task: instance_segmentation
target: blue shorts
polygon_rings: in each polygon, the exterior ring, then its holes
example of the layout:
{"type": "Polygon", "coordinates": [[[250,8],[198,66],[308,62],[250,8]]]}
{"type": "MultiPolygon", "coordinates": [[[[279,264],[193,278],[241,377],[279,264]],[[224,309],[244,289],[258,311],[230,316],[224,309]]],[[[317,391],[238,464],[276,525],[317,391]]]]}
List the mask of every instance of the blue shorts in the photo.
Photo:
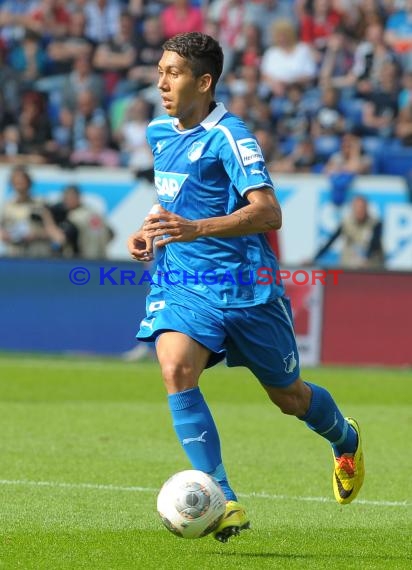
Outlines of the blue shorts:
{"type": "Polygon", "coordinates": [[[285,387],[297,379],[300,373],[298,352],[293,327],[293,322],[289,299],[285,297],[280,297],[269,303],[245,308],[215,308],[203,305],[191,306],[169,299],[164,299],[162,290],[156,288],[147,298],[147,316],[140,322],[140,329],[136,335],[139,340],[153,342],[162,332],[171,331],[181,332],[197,341],[212,352],[208,364],[208,368],[225,358],[228,366],[244,366],[250,369],[263,385],[285,387]]]}

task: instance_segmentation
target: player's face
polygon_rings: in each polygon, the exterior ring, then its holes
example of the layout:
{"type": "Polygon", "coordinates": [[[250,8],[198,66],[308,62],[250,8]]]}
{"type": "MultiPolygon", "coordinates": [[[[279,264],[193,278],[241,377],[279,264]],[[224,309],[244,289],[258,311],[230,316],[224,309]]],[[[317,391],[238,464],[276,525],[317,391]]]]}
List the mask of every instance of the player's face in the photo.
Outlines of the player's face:
{"type": "Polygon", "coordinates": [[[159,63],[158,68],[159,75],[158,86],[161,93],[162,102],[167,114],[173,117],[177,117],[181,125],[188,129],[199,122],[198,117],[199,108],[204,100],[205,87],[204,76],[199,78],[195,78],[186,60],[174,52],[169,51],[165,51],[159,63]]]}

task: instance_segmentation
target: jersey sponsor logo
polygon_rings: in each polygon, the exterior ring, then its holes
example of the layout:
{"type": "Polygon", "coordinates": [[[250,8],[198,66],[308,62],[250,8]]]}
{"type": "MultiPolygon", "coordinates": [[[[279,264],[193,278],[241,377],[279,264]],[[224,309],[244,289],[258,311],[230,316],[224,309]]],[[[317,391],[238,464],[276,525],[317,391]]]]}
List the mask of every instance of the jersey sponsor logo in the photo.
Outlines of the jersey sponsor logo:
{"type": "Polygon", "coordinates": [[[242,161],[245,166],[258,162],[263,162],[264,160],[260,147],[255,139],[251,138],[246,138],[236,141],[236,142],[242,161]]]}
{"type": "Polygon", "coordinates": [[[205,147],[205,143],[198,141],[199,142],[194,142],[191,146],[188,152],[188,157],[191,162],[197,161],[201,156],[204,148],[205,147]]]}
{"type": "Polygon", "coordinates": [[[166,202],[170,202],[174,201],[177,195],[180,191],[185,181],[189,175],[188,174],[184,174],[169,172],[164,172],[155,170],[155,175],[154,179],[155,185],[159,198],[166,202]]]}

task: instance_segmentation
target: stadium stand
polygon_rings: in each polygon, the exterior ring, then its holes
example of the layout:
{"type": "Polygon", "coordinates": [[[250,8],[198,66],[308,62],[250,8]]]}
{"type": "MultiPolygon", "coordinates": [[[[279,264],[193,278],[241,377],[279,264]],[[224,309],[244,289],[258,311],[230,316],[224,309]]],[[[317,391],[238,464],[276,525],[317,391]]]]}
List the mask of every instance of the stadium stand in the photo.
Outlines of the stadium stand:
{"type": "Polygon", "coordinates": [[[229,108],[239,112],[249,127],[256,131],[264,131],[274,172],[322,172],[329,159],[339,151],[343,135],[349,132],[361,137],[363,152],[370,157],[372,174],[404,176],[410,184],[412,167],[412,47],[399,39],[399,24],[412,9],[412,2],[385,0],[362,2],[351,0],[173,0],[0,0],[0,162],[7,165],[55,164],[76,169],[77,162],[70,158],[87,147],[86,130],[89,125],[103,126],[105,156],[117,156],[116,162],[136,173],[148,176],[151,166],[142,134],[152,117],[162,111],[156,87],[157,64],[163,41],[176,29],[196,28],[216,36],[224,48],[226,61],[223,78],[216,94],[229,108]],[[130,127],[125,124],[136,112],[139,116],[130,127]]]}

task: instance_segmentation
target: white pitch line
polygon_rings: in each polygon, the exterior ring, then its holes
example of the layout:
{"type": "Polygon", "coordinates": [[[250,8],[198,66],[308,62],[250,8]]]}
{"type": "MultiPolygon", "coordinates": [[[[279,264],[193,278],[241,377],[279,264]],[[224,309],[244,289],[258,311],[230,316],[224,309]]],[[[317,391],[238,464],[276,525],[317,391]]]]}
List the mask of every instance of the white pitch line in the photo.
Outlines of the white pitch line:
{"type": "MultiPolygon", "coordinates": [[[[4,480],[0,480],[0,485],[49,487],[54,488],[79,489],[85,489],[111,491],[154,493],[159,491],[155,488],[136,486],[123,486],[107,484],[81,483],[75,483],[44,481],[18,480],[4,480]]],[[[322,497],[309,497],[280,495],[254,492],[252,493],[238,493],[239,497],[244,498],[252,498],[274,500],[286,500],[329,503],[336,503],[333,499],[322,497]]],[[[408,507],[412,505],[406,501],[389,501],[367,500],[357,499],[355,503],[359,504],[384,507],[408,507]]]]}

